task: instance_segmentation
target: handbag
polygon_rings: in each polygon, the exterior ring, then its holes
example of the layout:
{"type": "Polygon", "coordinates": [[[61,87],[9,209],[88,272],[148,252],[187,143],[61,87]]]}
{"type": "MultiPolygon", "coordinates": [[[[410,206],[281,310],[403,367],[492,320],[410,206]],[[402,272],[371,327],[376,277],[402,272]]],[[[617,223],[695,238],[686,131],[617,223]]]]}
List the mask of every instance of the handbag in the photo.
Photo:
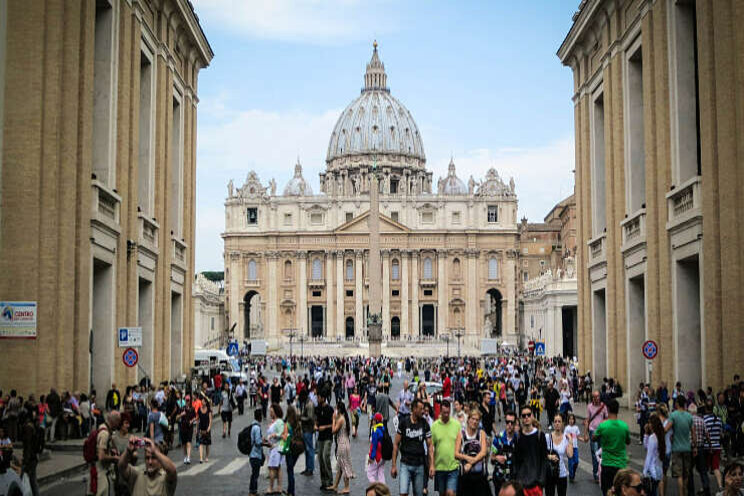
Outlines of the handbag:
{"type": "MultiPolygon", "coordinates": [[[[551,479],[556,480],[560,477],[560,457],[558,461],[548,459],[549,467],[549,472],[548,474],[551,479]]],[[[548,433],[547,435],[550,440],[550,448],[548,454],[559,456],[555,451],[553,441],[552,434],[548,433]]]]}
{"type": "Polygon", "coordinates": [[[163,428],[168,429],[169,425],[168,419],[167,418],[165,414],[162,413],[164,412],[160,412],[159,421],[159,423],[163,428]]]}

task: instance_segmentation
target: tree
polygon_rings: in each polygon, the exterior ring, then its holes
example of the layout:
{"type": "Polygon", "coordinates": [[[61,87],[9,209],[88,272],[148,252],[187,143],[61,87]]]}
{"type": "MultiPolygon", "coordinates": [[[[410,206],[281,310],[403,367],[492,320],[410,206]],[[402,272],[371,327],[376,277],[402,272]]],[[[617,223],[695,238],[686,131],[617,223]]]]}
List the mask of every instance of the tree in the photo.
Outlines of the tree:
{"type": "Polygon", "coordinates": [[[220,282],[224,281],[224,271],[203,271],[202,274],[205,278],[213,282],[219,283],[220,282]]]}

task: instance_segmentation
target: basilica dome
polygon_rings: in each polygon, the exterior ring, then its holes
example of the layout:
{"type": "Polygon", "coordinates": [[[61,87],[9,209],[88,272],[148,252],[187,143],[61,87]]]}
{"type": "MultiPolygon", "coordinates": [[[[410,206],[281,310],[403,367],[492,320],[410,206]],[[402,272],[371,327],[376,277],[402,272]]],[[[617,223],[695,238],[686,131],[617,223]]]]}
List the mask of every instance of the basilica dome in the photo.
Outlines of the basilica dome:
{"type": "Polygon", "coordinates": [[[335,159],[365,155],[396,155],[411,158],[424,163],[425,157],[422,140],[417,126],[409,110],[392,95],[386,85],[386,73],[377,53],[377,44],[375,43],[372,58],[367,65],[365,76],[365,84],[360,96],[350,103],[339,117],[330,138],[326,162],[331,166],[335,159]]]}
{"type": "Polygon", "coordinates": [[[302,167],[298,157],[298,160],[295,166],[294,177],[286,184],[284,191],[284,196],[312,196],[312,189],[309,183],[305,179],[302,174],[302,167]]]}
{"type": "Polygon", "coordinates": [[[456,175],[455,165],[453,159],[451,159],[448,169],[448,175],[440,180],[438,187],[438,193],[441,195],[468,195],[468,189],[464,182],[456,175]]]}

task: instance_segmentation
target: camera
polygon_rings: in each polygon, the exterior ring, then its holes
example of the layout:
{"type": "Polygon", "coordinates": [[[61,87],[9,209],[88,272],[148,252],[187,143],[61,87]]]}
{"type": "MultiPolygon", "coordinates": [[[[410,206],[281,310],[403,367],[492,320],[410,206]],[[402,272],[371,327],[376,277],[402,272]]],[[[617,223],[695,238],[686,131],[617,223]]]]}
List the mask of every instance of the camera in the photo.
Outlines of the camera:
{"type": "Polygon", "coordinates": [[[135,447],[140,448],[142,448],[146,446],[146,442],[145,439],[141,438],[136,438],[135,437],[134,442],[135,447]]]}

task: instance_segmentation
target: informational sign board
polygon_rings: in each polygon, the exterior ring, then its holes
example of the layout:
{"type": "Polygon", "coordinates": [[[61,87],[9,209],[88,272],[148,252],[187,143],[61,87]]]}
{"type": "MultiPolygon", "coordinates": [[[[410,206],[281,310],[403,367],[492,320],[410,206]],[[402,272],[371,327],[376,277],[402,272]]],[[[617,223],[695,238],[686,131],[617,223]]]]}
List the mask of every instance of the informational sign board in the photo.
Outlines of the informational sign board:
{"type": "Polygon", "coordinates": [[[118,335],[119,347],[127,348],[132,347],[142,347],[142,327],[123,327],[118,329],[118,335]]]}
{"type": "Polygon", "coordinates": [[[236,342],[232,342],[227,345],[227,347],[226,352],[228,356],[237,356],[239,353],[238,347],[238,343],[236,342]]]}
{"type": "Polygon", "coordinates": [[[541,341],[539,341],[535,343],[535,355],[538,356],[545,356],[545,350],[546,350],[545,346],[545,342],[541,341]]]}
{"type": "Polygon", "coordinates": [[[138,355],[137,351],[133,348],[128,348],[123,352],[122,359],[123,363],[128,367],[133,367],[137,365],[138,359],[138,355]]]}
{"type": "Polygon", "coordinates": [[[37,302],[0,302],[0,339],[10,339],[14,338],[27,339],[36,339],[37,335],[37,302]]]}
{"type": "Polygon", "coordinates": [[[652,340],[647,340],[643,345],[642,350],[643,356],[648,360],[652,360],[657,356],[658,352],[658,346],[656,342],[652,340]]]}

